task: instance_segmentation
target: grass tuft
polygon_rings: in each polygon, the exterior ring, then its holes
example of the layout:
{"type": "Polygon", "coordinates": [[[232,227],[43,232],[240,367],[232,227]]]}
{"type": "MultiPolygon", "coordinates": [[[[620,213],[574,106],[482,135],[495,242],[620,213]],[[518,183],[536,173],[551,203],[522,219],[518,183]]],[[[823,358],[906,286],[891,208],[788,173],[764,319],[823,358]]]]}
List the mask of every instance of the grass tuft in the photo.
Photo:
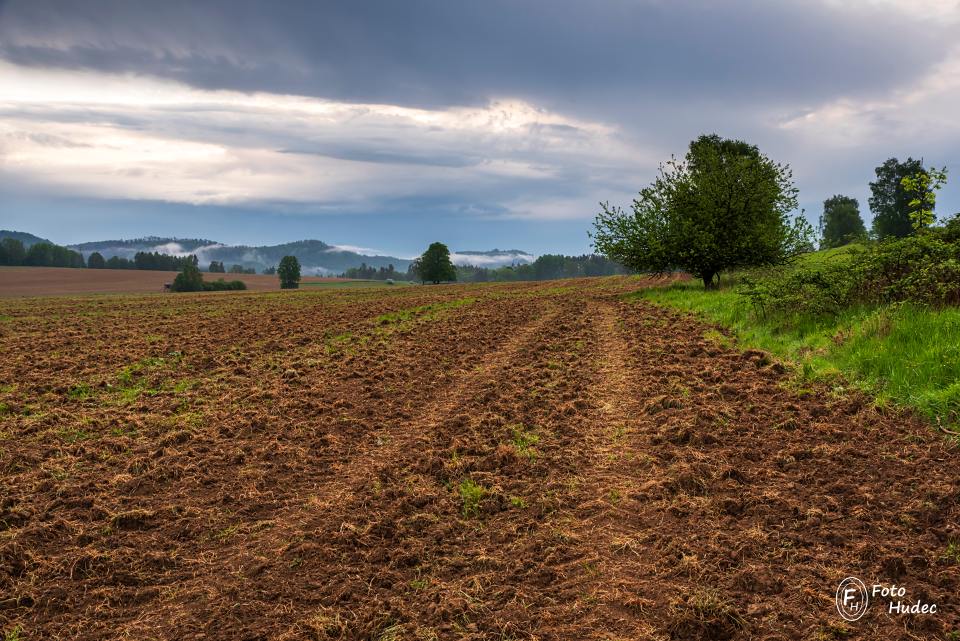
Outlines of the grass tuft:
{"type": "Polygon", "coordinates": [[[481,501],[488,491],[482,485],[475,483],[472,479],[466,478],[461,483],[459,487],[459,493],[461,498],[463,515],[468,518],[479,515],[481,501]]]}

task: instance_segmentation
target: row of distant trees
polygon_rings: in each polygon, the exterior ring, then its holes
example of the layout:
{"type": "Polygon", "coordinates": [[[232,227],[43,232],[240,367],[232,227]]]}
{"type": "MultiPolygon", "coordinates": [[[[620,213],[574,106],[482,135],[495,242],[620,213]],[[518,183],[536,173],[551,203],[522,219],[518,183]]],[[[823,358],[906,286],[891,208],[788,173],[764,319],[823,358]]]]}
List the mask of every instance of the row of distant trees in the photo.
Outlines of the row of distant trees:
{"type": "Polygon", "coordinates": [[[924,220],[918,220],[916,214],[921,200],[930,198],[925,194],[917,194],[918,189],[913,185],[919,180],[922,184],[920,191],[935,189],[935,178],[944,171],[924,167],[922,161],[911,158],[901,162],[896,158],[890,158],[875,169],[876,180],[870,183],[869,207],[874,216],[869,233],[861,215],[857,199],[843,195],[836,195],[824,201],[823,212],[819,220],[821,239],[820,247],[824,249],[833,248],[870,239],[882,240],[890,238],[904,238],[935,222],[932,213],[935,198],[930,201],[930,216],[924,220]]]}
{"type": "Polygon", "coordinates": [[[598,255],[567,256],[561,255],[542,255],[532,262],[491,268],[479,266],[454,266],[450,260],[449,249],[442,243],[435,243],[418,260],[413,262],[407,272],[398,271],[392,264],[379,268],[362,264],[358,267],[348,269],[339,276],[344,278],[374,280],[422,280],[426,282],[443,281],[480,282],[502,282],[616,275],[630,273],[626,268],[604,256],[598,255]]]}
{"type": "Polygon", "coordinates": [[[540,256],[531,263],[490,268],[471,266],[456,266],[457,280],[468,282],[491,282],[541,280],[568,278],[605,276],[631,273],[626,268],[604,256],[593,255],[570,256],[548,254],[540,256]]]}
{"type": "MultiPolygon", "coordinates": [[[[100,252],[92,252],[86,260],[81,253],[49,242],[39,242],[26,247],[21,240],[13,238],[3,238],[0,242],[0,265],[9,266],[39,266],[102,269],[176,271],[182,271],[187,264],[198,265],[198,260],[195,255],[177,256],[155,252],[137,252],[132,259],[115,256],[105,259],[100,252]]],[[[255,274],[257,269],[235,264],[227,270],[222,262],[212,261],[208,269],[210,273],[255,274]]],[[[264,269],[263,274],[276,274],[276,267],[264,269]]]]}
{"type": "Polygon", "coordinates": [[[132,260],[116,256],[106,259],[98,252],[94,252],[87,258],[87,267],[93,269],[131,269],[165,271],[180,271],[189,261],[196,261],[196,256],[176,256],[154,252],[137,252],[132,260]]]}
{"type": "MultiPolygon", "coordinates": [[[[233,264],[228,271],[222,261],[211,261],[208,270],[211,273],[251,274],[256,274],[256,269],[252,267],[247,268],[239,264],[233,264]]],[[[275,273],[275,269],[274,267],[270,273],[275,273]]],[[[264,270],[265,275],[268,271],[264,270]]]]}
{"type": "Polygon", "coordinates": [[[373,280],[391,280],[403,279],[409,275],[406,273],[397,271],[392,263],[385,267],[378,268],[361,263],[361,266],[348,269],[339,276],[343,278],[373,280]]]}
{"type": "Polygon", "coordinates": [[[85,267],[84,258],[80,253],[61,246],[46,242],[36,243],[27,248],[19,239],[5,238],[0,241],[0,265],[17,266],[85,267]]]}

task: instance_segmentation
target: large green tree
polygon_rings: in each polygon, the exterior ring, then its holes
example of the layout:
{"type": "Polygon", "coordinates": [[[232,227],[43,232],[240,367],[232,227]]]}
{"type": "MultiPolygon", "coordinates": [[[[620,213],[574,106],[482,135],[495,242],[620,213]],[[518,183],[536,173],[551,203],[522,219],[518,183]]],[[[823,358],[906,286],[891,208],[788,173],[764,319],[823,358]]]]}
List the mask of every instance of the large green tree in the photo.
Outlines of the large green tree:
{"type": "Polygon", "coordinates": [[[428,248],[414,263],[411,269],[424,282],[431,282],[435,284],[445,281],[456,281],[456,270],[450,258],[450,251],[444,243],[434,242],[428,248]]]}
{"type": "Polygon", "coordinates": [[[825,200],[823,206],[823,213],[820,220],[820,224],[822,236],[821,248],[826,249],[838,247],[866,239],[867,234],[864,222],[860,214],[858,201],[854,198],[841,195],[836,195],[825,200]]]}
{"type": "Polygon", "coordinates": [[[922,161],[909,158],[901,163],[897,158],[891,158],[875,169],[876,181],[870,183],[871,196],[868,203],[873,214],[872,233],[878,239],[910,236],[914,231],[912,221],[910,217],[912,194],[905,189],[902,183],[903,179],[924,172],[922,161]]]}
{"type": "Polygon", "coordinates": [[[672,159],[663,165],[653,184],[641,191],[630,212],[602,203],[591,235],[596,249],[618,263],[635,270],[661,273],[681,269],[701,278],[706,288],[717,288],[721,271],[739,267],[780,264],[809,247],[813,229],[801,216],[789,221],[788,213],[797,207],[797,193],[789,166],[774,162],[744,141],[723,139],[716,135],[706,135],[692,141],[684,160],[672,159]]]}
{"type": "Polygon", "coordinates": [[[289,255],[282,258],[277,269],[277,273],[279,277],[281,289],[298,289],[301,278],[301,268],[298,260],[295,256],[289,255]]]}

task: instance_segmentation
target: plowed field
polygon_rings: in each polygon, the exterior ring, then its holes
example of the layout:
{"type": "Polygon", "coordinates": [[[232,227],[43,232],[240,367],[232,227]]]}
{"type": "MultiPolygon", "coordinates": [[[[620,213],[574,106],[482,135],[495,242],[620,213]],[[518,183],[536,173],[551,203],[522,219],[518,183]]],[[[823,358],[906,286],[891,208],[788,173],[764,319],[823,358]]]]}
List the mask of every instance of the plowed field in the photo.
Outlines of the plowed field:
{"type": "Polygon", "coordinates": [[[960,627],[960,473],[956,449],[931,427],[908,416],[879,412],[863,397],[819,387],[801,388],[784,368],[760,352],[739,350],[719,332],[688,316],[622,297],[645,281],[614,278],[511,285],[418,287],[393,290],[5,299],[0,308],[0,634],[20,628],[19,639],[372,639],[944,639],[960,627]],[[852,574],[867,583],[904,586],[904,601],[938,604],[937,614],[888,614],[888,599],[877,597],[860,621],[844,622],[834,604],[838,584],[852,574]]]}

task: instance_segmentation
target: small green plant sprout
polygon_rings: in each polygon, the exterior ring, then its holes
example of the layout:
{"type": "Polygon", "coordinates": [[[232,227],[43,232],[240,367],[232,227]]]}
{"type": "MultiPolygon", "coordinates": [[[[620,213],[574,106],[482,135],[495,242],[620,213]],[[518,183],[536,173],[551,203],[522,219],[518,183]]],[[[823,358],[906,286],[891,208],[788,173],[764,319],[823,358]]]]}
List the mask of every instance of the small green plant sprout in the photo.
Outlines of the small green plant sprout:
{"type": "Polygon", "coordinates": [[[3,635],[3,641],[21,641],[22,626],[17,625],[3,635]]]}
{"type": "Polygon", "coordinates": [[[960,564],[960,540],[951,540],[948,544],[945,551],[944,558],[950,561],[954,564],[960,564]]]}
{"type": "Polygon", "coordinates": [[[936,193],[945,185],[947,178],[947,169],[944,167],[940,169],[934,168],[920,171],[910,176],[902,177],[901,185],[905,191],[913,196],[908,204],[911,209],[908,213],[911,220],[914,231],[919,232],[931,226],[935,219],[934,211],[936,202],[936,193]]]}
{"type": "Polygon", "coordinates": [[[472,479],[466,478],[461,483],[459,487],[459,491],[462,503],[462,512],[464,516],[468,518],[479,514],[480,504],[487,491],[482,485],[475,483],[472,479]]]}
{"type": "Polygon", "coordinates": [[[512,431],[512,442],[517,451],[520,455],[531,459],[536,457],[536,452],[533,448],[540,440],[539,436],[532,432],[525,430],[523,424],[516,424],[511,427],[512,431]]]}

